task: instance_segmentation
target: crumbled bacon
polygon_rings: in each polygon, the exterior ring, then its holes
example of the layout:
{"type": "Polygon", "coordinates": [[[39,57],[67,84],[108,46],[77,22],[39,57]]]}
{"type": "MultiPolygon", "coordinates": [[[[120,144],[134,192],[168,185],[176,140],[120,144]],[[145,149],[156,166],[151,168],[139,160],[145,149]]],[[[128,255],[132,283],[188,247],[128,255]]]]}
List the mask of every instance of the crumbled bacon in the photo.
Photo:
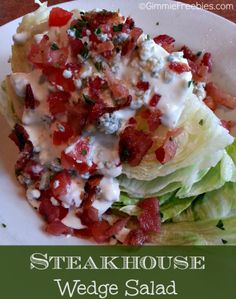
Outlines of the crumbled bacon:
{"type": "Polygon", "coordinates": [[[233,129],[232,128],[236,126],[236,122],[234,121],[221,120],[221,122],[222,126],[228,130],[229,132],[233,129]]]}
{"type": "Polygon", "coordinates": [[[9,136],[10,139],[15,142],[20,151],[24,149],[25,145],[29,138],[29,136],[24,127],[16,123],[14,127],[14,129],[9,136]]]}
{"type": "Polygon", "coordinates": [[[137,44],[137,41],[140,36],[143,32],[143,30],[137,27],[135,27],[130,31],[129,38],[129,39],[123,43],[121,52],[121,56],[124,56],[131,53],[135,48],[137,44]]]}
{"type": "Polygon", "coordinates": [[[203,57],[201,63],[206,66],[208,67],[208,70],[211,74],[212,70],[213,63],[212,61],[212,57],[211,53],[207,52],[203,55],[203,57]]]}
{"type": "Polygon", "coordinates": [[[27,84],[26,87],[25,104],[25,108],[28,109],[35,109],[38,104],[39,106],[39,103],[35,98],[30,84],[27,84]]]}
{"type": "Polygon", "coordinates": [[[164,164],[168,162],[173,159],[176,153],[178,145],[177,145],[176,141],[171,138],[168,138],[165,142],[163,146],[159,147],[155,152],[156,158],[161,164],[164,164]]]}
{"type": "Polygon", "coordinates": [[[137,88],[144,91],[148,90],[149,86],[149,82],[143,81],[138,81],[138,82],[136,86],[137,88]]]}
{"type": "Polygon", "coordinates": [[[119,146],[119,152],[120,158],[122,162],[128,162],[131,166],[135,166],[139,165],[143,158],[151,147],[153,143],[153,142],[150,136],[142,131],[136,129],[132,126],[129,126],[125,128],[125,130],[121,133],[120,137],[119,146]]]}
{"type": "Polygon", "coordinates": [[[97,45],[97,49],[96,51],[98,54],[103,53],[108,51],[112,51],[114,49],[114,45],[111,41],[108,41],[101,43],[97,45]]]}
{"type": "Polygon", "coordinates": [[[22,171],[26,165],[30,160],[32,158],[33,152],[33,146],[31,142],[27,140],[23,148],[19,154],[18,157],[15,167],[16,172],[22,171]]]}
{"type": "Polygon", "coordinates": [[[149,105],[152,107],[156,107],[161,97],[161,95],[155,93],[152,97],[150,101],[149,100],[149,105]]]}
{"type": "Polygon", "coordinates": [[[213,97],[208,96],[202,101],[213,111],[215,111],[217,108],[217,103],[211,98],[213,97]]]}
{"type": "Polygon", "coordinates": [[[224,106],[230,109],[235,109],[236,107],[236,97],[234,97],[230,95],[223,92],[215,83],[211,82],[208,82],[206,86],[206,90],[207,96],[210,96],[216,103],[224,106]]]}
{"type": "Polygon", "coordinates": [[[193,78],[193,81],[198,82],[207,82],[208,80],[209,71],[208,66],[202,65],[204,64],[200,64],[196,62],[194,62],[189,60],[188,62],[191,69],[192,74],[193,78]]]}
{"type": "Polygon", "coordinates": [[[143,200],[137,205],[142,209],[142,211],[138,217],[138,220],[140,224],[140,228],[145,232],[148,233],[155,232],[159,232],[161,223],[161,220],[159,210],[159,203],[157,199],[158,198],[147,198],[143,200]]]}
{"type": "Polygon", "coordinates": [[[144,244],[149,238],[147,234],[146,235],[142,229],[135,229],[130,231],[124,242],[124,244],[132,246],[139,246],[144,244]]]}
{"type": "Polygon", "coordinates": [[[58,201],[58,206],[53,205],[50,199],[52,195],[47,191],[45,191],[42,195],[40,199],[39,213],[43,216],[48,223],[52,223],[54,222],[62,219],[65,218],[68,212],[68,209],[64,208],[58,201]]]}
{"type": "Polygon", "coordinates": [[[74,231],[73,229],[63,224],[61,221],[58,220],[47,224],[45,228],[45,231],[50,234],[53,235],[57,236],[64,235],[73,235],[74,231]]]}
{"type": "Polygon", "coordinates": [[[170,62],[169,64],[169,68],[173,71],[179,74],[183,73],[184,72],[189,72],[191,70],[189,66],[185,63],[179,62],[170,62]]]}
{"type": "Polygon", "coordinates": [[[163,47],[166,51],[171,52],[172,52],[172,51],[174,47],[173,43],[175,42],[175,39],[172,37],[168,35],[164,34],[162,35],[160,35],[156,37],[154,37],[154,42],[158,44],[163,47]]]}
{"type": "Polygon", "coordinates": [[[185,46],[183,46],[180,50],[181,52],[182,50],[184,54],[183,57],[189,60],[194,61],[198,58],[197,57],[192,51],[189,47],[185,46]]]}

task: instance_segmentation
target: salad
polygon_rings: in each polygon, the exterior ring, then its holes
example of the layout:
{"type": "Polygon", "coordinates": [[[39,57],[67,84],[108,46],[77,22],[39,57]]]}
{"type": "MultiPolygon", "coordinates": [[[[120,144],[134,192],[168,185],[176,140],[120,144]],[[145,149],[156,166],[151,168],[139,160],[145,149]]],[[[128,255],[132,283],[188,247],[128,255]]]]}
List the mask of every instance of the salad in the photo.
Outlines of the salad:
{"type": "Polygon", "coordinates": [[[54,235],[71,235],[76,237],[92,239],[99,243],[138,245],[145,243],[166,244],[217,244],[236,243],[236,217],[234,213],[236,206],[235,194],[236,186],[236,143],[230,132],[236,123],[220,119],[214,111],[223,105],[225,109],[236,109],[236,98],[223,92],[210,79],[213,66],[211,53],[195,53],[185,45],[179,49],[174,46],[175,39],[165,34],[160,34],[153,38],[143,32],[130,17],[124,17],[118,11],[96,10],[86,12],[77,10],[69,11],[57,7],[49,9],[46,4],[40,4],[40,8],[33,13],[24,16],[13,38],[11,65],[12,73],[7,75],[2,85],[5,97],[1,99],[1,110],[13,128],[10,137],[20,149],[14,171],[19,182],[25,189],[27,200],[45,220],[44,231],[54,235]]]}

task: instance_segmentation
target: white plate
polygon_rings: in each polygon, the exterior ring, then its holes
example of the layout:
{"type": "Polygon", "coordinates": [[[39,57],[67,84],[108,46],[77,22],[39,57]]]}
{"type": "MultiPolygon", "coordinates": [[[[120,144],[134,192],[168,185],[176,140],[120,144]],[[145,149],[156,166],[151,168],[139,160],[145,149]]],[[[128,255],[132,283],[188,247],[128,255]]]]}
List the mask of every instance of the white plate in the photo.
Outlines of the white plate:
{"type": "MultiPolygon", "coordinates": [[[[60,6],[66,9],[71,9],[76,8],[87,10],[95,8],[118,9],[118,7],[123,15],[130,15],[134,18],[138,26],[142,27],[145,32],[153,36],[166,33],[176,38],[179,45],[186,44],[196,51],[203,50],[209,51],[213,54],[214,60],[214,80],[224,89],[231,93],[235,93],[236,63],[235,57],[236,49],[236,25],[214,14],[202,10],[196,9],[192,10],[186,9],[182,6],[178,9],[164,9],[168,7],[164,5],[162,9],[155,9],[155,3],[158,4],[164,3],[169,5],[174,3],[173,1],[123,0],[112,0],[108,1],[102,0],[91,1],[85,0],[66,3],[60,6]],[[140,9],[140,3],[149,2],[145,9],[140,9]],[[158,27],[155,23],[159,22],[158,27]]],[[[5,245],[54,245],[63,245],[67,244],[74,245],[82,245],[89,244],[87,241],[74,238],[58,237],[53,237],[46,234],[41,230],[43,222],[26,202],[24,195],[14,176],[14,164],[16,160],[17,152],[16,148],[12,142],[8,139],[9,129],[4,119],[0,117],[1,138],[0,145],[0,244],[5,245]],[[6,228],[2,227],[1,223],[7,224],[6,228]]],[[[0,54],[0,81],[10,72],[10,68],[7,62],[11,52],[11,38],[15,31],[20,20],[19,19],[5,25],[0,28],[1,45],[0,54]]]]}

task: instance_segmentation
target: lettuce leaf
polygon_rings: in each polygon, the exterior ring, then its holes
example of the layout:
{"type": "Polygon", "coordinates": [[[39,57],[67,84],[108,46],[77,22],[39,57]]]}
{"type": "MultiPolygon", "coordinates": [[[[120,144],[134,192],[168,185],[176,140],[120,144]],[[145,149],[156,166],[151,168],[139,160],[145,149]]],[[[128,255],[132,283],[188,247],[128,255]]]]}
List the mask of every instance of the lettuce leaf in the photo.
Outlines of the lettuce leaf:
{"type": "Polygon", "coordinates": [[[154,242],[160,245],[222,245],[227,242],[227,244],[236,244],[236,216],[232,216],[230,217],[221,219],[223,223],[225,229],[223,230],[218,228],[217,225],[219,219],[208,220],[202,221],[189,222],[169,223],[162,225],[161,232],[154,237],[154,242]]]}
{"type": "Polygon", "coordinates": [[[123,165],[123,172],[128,178],[146,181],[151,181],[157,178],[165,177],[181,169],[190,168],[193,172],[197,172],[211,168],[216,166],[218,162],[223,158],[225,147],[233,142],[233,138],[226,129],[222,127],[220,121],[214,113],[202,102],[193,95],[186,100],[186,106],[183,112],[177,127],[183,128],[183,131],[176,139],[178,146],[177,152],[174,158],[166,164],[162,165],[157,161],[154,153],[152,152],[146,155],[140,164],[136,167],[132,167],[126,164],[123,165]]]}

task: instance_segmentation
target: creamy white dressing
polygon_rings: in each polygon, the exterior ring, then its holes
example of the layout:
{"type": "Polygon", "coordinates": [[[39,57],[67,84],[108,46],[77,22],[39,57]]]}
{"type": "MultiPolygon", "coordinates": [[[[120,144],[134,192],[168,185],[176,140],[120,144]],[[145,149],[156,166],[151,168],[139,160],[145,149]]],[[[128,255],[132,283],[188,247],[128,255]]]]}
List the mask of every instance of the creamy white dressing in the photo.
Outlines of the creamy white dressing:
{"type": "Polygon", "coordinates": [[[121,174],[122,170],[122,168],[120,164],[120,161],[118,149],[118,139],[116,136],[112,135],[107,135],[97,132],[93,137],[91,145],[91,151],[93,162],[97,164],[99,172],[104,175],[110,177],[116,177],[121,174]]]}
{"type": "Polygon", "coordinates": [[[67,193],[65,195],[61,195],[60,198],[60,199],[65,207],[68,208],[71,206],[79,207],[82,201],[81,196],[84,191],[84,181],[79,179],[73,179],[71,183],[68,187],[67,193]]]}

